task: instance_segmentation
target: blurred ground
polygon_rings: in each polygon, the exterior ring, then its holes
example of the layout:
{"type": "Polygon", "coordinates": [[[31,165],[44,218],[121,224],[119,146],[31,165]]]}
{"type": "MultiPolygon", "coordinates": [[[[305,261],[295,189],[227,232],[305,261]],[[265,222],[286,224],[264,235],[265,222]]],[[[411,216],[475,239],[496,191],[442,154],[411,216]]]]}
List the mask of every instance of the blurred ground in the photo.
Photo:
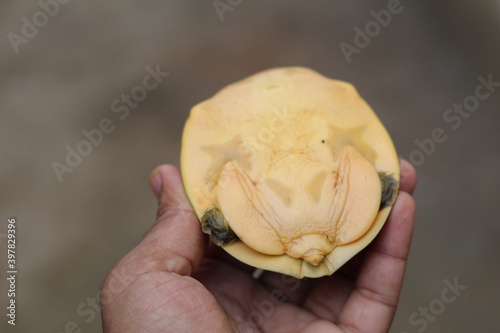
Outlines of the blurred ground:
{"type": "MultiPolygon", "coordinates": [[[[100,315],[84,302],[95,297],[105,276],[115,263],[138,242],[154,220],[156,204],[146,182],[148,174],[158,163],[178,164],[182,127],[191,106],[206,98],[225,85],[266,68],[291,65],[309,66],[328,76],[353,82],[387,127],[402,158],[413,158],[419,175],[417,223],[401,302],[391,332],[500,332],[498,313],[500,270],[498,260],[500,161],[500,87],[454,128],[443,117],[448,109],[474,95],[479,75],[500,82],[500,3],[496,1],[401,1],[398,14],[347,62],[339,46],[343,42],[354,45],[355,27],[362,29],[374,19],[370,11],[387,9],[388,1],[243,1],[220,18],[211,2],[135,1],[80,2],[75,0],[63,5],[44,23],[38,1],[4,2],[0,5],[1,42],[0,47],[1,237],[5,236],[8,217],[18,220],[18,315],[16,328],[7,327],[2,313],[2,332],[63,332],[65,325],[73,320],[83,332],[100,332],[100,315]],[[103,118],[109,118],[115,128],[75,167],[59,181],[51,165],[55,161],[64,163],[67,145],[74,149],[84,137],[82,131],[95,129],[103,118]],[[171,73],[127,116],[112,111],[112,102],[142,82],[147,66],[171,73]],[[18,54],[9,39],[9,32],[22,36],[23,16],[33,23],[34,14],[41,27],[35,35],[18,45],[18,54]],[[427,142],[435,128],[444,129],[446,141],[435,144],[434,152],[424,155],[414,141],[427,142]],[[453,282],[468,286],[450,305],[439,301],[447,280],[453,282]],[[431,320],[417,312],[430,305],[431,320]]],[[[6,309],[5,280],[1,281],[0,305],[6,309]]],[[[2,252],[0,261],[5,268],[5,239],[0,237],[2,252]]]]}

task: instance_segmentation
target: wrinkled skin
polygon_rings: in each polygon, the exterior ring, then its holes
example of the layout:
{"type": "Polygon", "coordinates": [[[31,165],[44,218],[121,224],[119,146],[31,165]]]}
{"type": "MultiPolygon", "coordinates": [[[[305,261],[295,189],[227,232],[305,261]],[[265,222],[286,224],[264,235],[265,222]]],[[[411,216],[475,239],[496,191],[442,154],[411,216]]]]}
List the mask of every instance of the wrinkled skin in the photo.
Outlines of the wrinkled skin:
{"type": "Polygon", "coordinates": [[[264,272],[257,280],[252,277],[253,268],[236,261],[221,249],[209,243],[207,236],[201,232],[199,222],[185,196],[178,169],[171,166],[162,166],[156,169],[149,180],[159,202],[158,217],[156,223],[142,241],[115,266],[105,281],[101,294],[103,328],[105,333],[118,332],[307,332],[315,333],[326,332],[387,332],[394,316],[403,279],[413,228],[415,206],[411,195],[416,183],[415,171],[407,162],[401,161],[401,189],[388,220],[374,242],[331,276],[315,279],[298,280],[278,273],[264,272]]]}

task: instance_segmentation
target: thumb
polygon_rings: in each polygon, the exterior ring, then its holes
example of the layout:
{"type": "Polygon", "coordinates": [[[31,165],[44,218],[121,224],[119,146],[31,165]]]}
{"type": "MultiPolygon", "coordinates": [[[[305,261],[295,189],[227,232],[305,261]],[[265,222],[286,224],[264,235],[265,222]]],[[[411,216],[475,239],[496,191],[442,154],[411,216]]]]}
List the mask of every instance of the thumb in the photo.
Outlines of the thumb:
{"type": "Polygon", "coordinates": [[[176,167],[169,165],[162,165],[156,168],[155,168],[149,177],[150,186],[158,202],[157,220],[154,226],[160,222],[165,220],[169,220],[179,213],[194,213],[190,204],[189,203],[184,191],[180,173],[176,167]]]}
{"type": "Polygon", "coordinates": [[[207,240],[201,231],[200,223],[191,206],[185,194],[179,169],[170,165],[163,165],[156,168],[150,176],[150,185],[158,201],[157,221],[138,246],[145,248],[140,250],[145,252],[146,256],[156,264],[158,269],[177,273],[183,275],[190,275],[198,266],[203,256],[207,246],[207,240]]]}
{"type": "Polygon", "coordinates": [[[142,311],[149,311],[149,308],[140,308],[144,301],[141,297],[149,294],[151,287],[170,280],[164,277],[170,275],[180,275],[189,276],[198,266],[207,247],[207,239],[201,231],[200,224],[184,193],[181,177],[178,168],[167,165],[162,165],[155,169],[150,177],[150,184],[158,199],[158,211],[157,220],[138,245],[134,248],[117,263],[104,281],[100,296],[101,301],[104,330],[109,331],[124,332],[123,328],[125,324],[136,320],[138,315],[142,315],[142,311]],[[159,275],[164,280],[155,280],[159,275]],[[118,329],[112,327],[121,327],[118,329]]]}
{"type": "Polygon", "coordinates": [[[188,201],[184,192],[180,172],[175,166],[163,165],[156,168],[150,176],[150,184],[158,200],[158,206],[157,219],[151,229],[137,246],[124,257],[117,265],[122,276],[128,276],[127,280],[148,272],[159,271],[173,272],[182,275],[190,275],[198,267],[207,247],[207,239],[201,231],[200,224],[198,219],[188,201]]]}

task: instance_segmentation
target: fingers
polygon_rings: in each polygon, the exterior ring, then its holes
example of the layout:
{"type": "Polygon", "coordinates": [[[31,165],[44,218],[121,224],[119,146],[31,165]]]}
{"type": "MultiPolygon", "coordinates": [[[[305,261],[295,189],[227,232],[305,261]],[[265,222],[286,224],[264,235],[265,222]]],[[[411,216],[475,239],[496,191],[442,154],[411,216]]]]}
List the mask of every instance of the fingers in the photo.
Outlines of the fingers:
{"type": "MultiPolygon", "coordinates": [[[[338,319],[338,324],[348,332],[355,331],[386,332],[390,326],[395,312],[401,288],[413,230],[415,207],[414,201],[408,193],[400,192],[387,222],[376,240],[367,252],[365,261],[360,272],[354,288],[338,319]]],[[[407,189],[412,190],[411,185],[407,189]]]]}
{"type": "Polygon", "coordinates": [[[401,159],[400,162],[400,170],[401,174],[400,178],[400,190],[406,192],[410,194],[412,194],[415,188],[417,179],[416,172],[414,168],[408,161],[401,159]]]}
{"type": "Polygon", "coordinates": [[[389,217],[385,225],[377,237],[369,250],[371,252],[376,252],[385,255],[406,260],[408,256],[414,224],[415,208],[415,203],[412,197],[406,193],[401,193],[397,200],[389,217]]]}
{"type": "Polygon", "coordinates": [[[115,266],[107,280],[108,288],[110,283],[117,285],[114,289],[122,289],[141,274],[157,271],[173,272],[182,275],[190,275],[198,266],[206,249],[206,239],[200,229],[199,222],[184,193],[179,170],[172,166],[164,165],[157,168],[150,176],[150,184],[158,200],[158,207],[157,220],[151,229],[137,246],[133,249],[115,266]]]}

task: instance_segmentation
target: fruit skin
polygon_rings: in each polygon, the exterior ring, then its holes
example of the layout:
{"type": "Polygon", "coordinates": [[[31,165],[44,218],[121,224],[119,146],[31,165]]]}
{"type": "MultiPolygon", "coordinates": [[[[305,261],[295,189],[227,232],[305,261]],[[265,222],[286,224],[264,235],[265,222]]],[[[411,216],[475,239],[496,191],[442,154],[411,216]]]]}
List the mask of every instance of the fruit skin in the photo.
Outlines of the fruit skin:
{"type": "Polygon", "coordinates": [[[383,225],[392,207],[399,184],[399,162],[390,137],[374,113],[349,83],[328,79],[309,69],[298,67],[267,70],[228,86],[211,98],[193,107],[184,129],[181,156],[181,170],[187,195],[206,232],[211,232],[212,225],[206,222],[217,215],[218,235],[215,239],[230,254],[249,265],[298,277],[318,277],[331,274],[372,241],[383,225]],[[350,211],[364,216],[339,223],[327,210],[331,207],[344,207],[339,202],[355,203],[350,211]],[[355,184],[359,190],[350,199],[334,193],[352,193],[337,185],[339,177],[349,179],[343,183],[355,184]],[[276,222],[284,218],[295,227],[272,233],[276,222]],[[356,172],[349,175],[341,170],[346,164],[357,166],[356,172]],[[328,218],[338,225],[336,229],[328,226],[328,218]],[[294,208],[302,216],[308,219],[293,216],[294,208]],[[228,235],[220,232],[226,224],[228,235]],[[370,219],[368,224],[355,221],[370,219]],[[259,214],[267,218],[259,222],[259,214]],[[267,223],[271,228],[261,227],[267,223]],[[363,176],[370,181],[360,180],[363,176]],[[240,213],[247,210],[251,213],[240,213]]]}

